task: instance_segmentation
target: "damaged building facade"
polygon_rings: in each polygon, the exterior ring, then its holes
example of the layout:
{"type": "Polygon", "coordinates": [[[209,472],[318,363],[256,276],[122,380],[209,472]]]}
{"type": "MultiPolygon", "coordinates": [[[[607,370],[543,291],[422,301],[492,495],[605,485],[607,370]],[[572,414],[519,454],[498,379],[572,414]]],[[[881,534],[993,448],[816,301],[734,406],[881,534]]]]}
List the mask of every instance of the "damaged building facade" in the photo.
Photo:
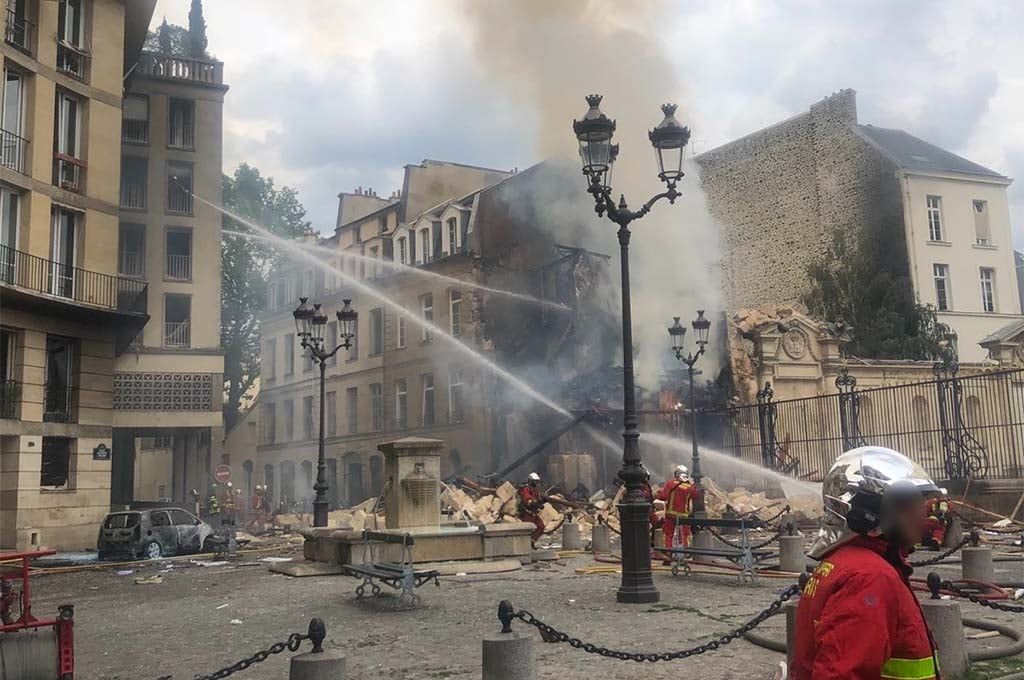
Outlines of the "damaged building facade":
{"type": "Polygon", "coordinates": [[[528,448],[550,420],[525,417],[537,404],[471,355],[475,352],[532,383],[543,373],[542,389],[558,390],[560,378],[607,359],[581,351],[576,341],[580,319],[597,319],[590,293],[593,287],[607,284],[607,257],[559,243],[528,211],[515,208],[546,174],[544,163],[519,174],[429,160],[406,167],[402,190],[384,199],[365,189],[339,195],[338,224],[332,237],[307,241],[340,252],[337,258],[318,252],[327,264],[375,289],[408,312],[409,316],[312,262],[292,262],[273,278],[267,311],[261,319],[261,392],[253,411],[228,435],[227,450],[238,451],[232,440],[256,432],[258,444],[251,457],[230,464],[246,471],[244,486],[265,483],[276,505],[295,508],[310,500],[315,479],[319,428],[319,373],[296,337],[292,312],[301,296],[323,305],[331,319],[324,334],[329,348],[338,343],[338,328],[332,316],[348,298],[359,315],[355,342],[328,361],[325,407],[328,492],[332,507],[357,503],[380,492],[384,483],[383,459],[377,448],[379,443],[409,435],[443,440],[442,476],[490,473],[528,448]],[[565,304],[546,306],[482,291],[479,285],[508,290],[565,304]],[[450,338],[415,322],[412,316],[434,324],[450,338]],[[416,268],[419,272],[387,266],[392,262],[416,268]],[[346,251],[371,259],[346,258],[346,251]]]}

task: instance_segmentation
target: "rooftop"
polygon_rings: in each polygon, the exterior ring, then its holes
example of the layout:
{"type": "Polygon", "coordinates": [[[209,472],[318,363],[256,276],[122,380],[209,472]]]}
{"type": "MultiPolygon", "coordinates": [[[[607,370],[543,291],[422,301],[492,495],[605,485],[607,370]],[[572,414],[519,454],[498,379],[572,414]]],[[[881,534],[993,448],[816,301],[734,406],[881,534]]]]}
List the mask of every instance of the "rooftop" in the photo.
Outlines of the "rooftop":
{"type": "Polygon", "coordinates": [[[855,125],[852,129],[870,144],[887,156],[900,167],[909,170],[977,175],[1005,179],[1003,175],[916,137],[902,130],[882,128],[871,125],[855,125]]]}

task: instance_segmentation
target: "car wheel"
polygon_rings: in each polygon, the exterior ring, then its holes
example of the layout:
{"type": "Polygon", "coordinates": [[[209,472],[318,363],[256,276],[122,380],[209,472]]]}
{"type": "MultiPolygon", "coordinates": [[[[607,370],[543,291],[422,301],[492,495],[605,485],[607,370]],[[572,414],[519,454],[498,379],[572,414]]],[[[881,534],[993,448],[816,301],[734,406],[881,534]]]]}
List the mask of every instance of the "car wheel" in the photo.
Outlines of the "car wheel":
{"type": "Polygon", "coordinates": [[[162,548],[157,541],[151,541],[144,546],[143,555],[148,559],[158,559],[162,557],[162,548]]]}

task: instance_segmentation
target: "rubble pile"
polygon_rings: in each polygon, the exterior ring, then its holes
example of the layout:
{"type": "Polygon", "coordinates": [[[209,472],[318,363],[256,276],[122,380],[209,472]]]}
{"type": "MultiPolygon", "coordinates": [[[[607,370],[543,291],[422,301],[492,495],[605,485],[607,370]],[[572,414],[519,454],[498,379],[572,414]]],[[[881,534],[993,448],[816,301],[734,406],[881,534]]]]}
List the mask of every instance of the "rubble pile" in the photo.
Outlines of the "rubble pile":
{"type": "Polygon", "coordinates": [[[764,492],[752,492],[742,487],[729,491],[722,490],[712,479],[704,478],[703,483],[706,509],[710,517],[720,517],[730,509],[734,514],[754,516],[763,520],[772,520],[788,505],[797,522],[812,522],[822,517],[822,506],[820,498],[811,495],[786,498],[768,498],[764,492]]]}
{"type": "MultiPolygon", "coordinates": [[[[336,510],[329,512],[327,526],[331,528],[344,529],[360,532],[365,529],[374,530],[385,527],[385,516],[383,512],[379,512],[375,515],[373,511],[378,499],[373,497],[354,507],[336,510]]],[[[312,526],[312,515],[308,514],[283,513],[275,516],[274,525],[281,527],[289,527],[295,528],[312,526]]]]}

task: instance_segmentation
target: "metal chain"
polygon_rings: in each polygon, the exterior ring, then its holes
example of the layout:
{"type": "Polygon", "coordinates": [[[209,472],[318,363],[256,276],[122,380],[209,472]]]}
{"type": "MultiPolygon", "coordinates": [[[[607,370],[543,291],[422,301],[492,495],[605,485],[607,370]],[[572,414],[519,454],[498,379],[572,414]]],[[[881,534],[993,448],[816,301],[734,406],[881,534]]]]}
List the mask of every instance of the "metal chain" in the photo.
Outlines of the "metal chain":
{"type": "Polygon", "coordinates": [[[544,641],[552,643],[566,643],[587,653],[620,660],[639,662],[656,662],[678,660],[716,650],[749,632],[779,611],[783,604],[800,591],[800,586],[793,584],[786,589],[768,607],[739,628],[711,641],[690,649],[672,652],[654,653],[638,653],[612,650],[579,640],[568,635],[539,620],[526,610],[515,611],[513,616],[538,629],[544,641]]]}
{"type": "Polygon", "coordinates": [[[997,610],[1001,611],[1017,613],[1024,613],[1024,606],[1000,604],[999,602],[979,597],[955,585],[949,581],[943,581],[941,585],[941,589],[951,591],[956,595],[977,604],[997,610]]]}
{"type": "Polygon", "coordinates": [[[959,542],[945,551],[934,557],[919,561],[908,561],[909,565],[914,568],[934,565],[942,561],[942,560],[958,551],[970,543],[970,536],[964,536],[959,542]]]}
{"type": "MultiPolygon", "coordinates": [[[[267,660],[270,656],[282,653],[287,650],[294,652],[298,650],[302,641],[310,639],[309,635],[293,633],[284,641],[274,643],[266,649],[258,651],[251,656],[240,660],[231,665],[206,675],[196,675],[193,680],[219,680],[246,669],[253,665],[267,660]]],[[[172,680],[173,675],[162,676],[157,680],[172,680]]]]}
{"type": "MultiPolygon", "coordinates": [[[[780,526],[773,535],[766,540],[760,543],[747,546],[747,549],[756,550],[764,547],[778,540],[786,529],[780,526]]],[[[743,550],[744,546],[732,542],[710,526],[702,527],[707,530],[715,537],[724,543],[738,550],[743,550]]]]}

